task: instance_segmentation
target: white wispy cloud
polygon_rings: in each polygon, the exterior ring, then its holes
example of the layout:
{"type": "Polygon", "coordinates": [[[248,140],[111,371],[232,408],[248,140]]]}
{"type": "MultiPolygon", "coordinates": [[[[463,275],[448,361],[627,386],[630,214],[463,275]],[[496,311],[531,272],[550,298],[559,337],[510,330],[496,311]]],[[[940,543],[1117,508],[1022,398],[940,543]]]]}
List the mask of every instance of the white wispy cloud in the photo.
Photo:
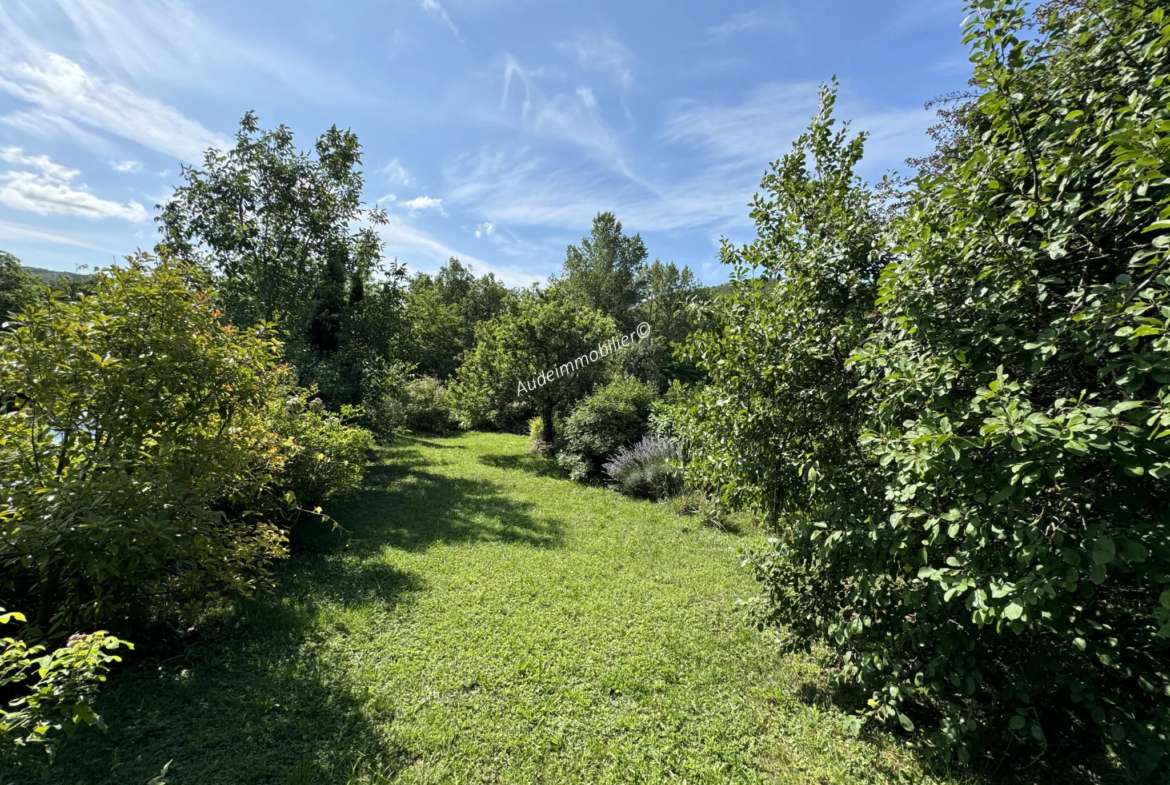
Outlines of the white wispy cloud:
{"type": "Polygon", "coordinates": [[[133,160],[126,160],[122,161],[112,161],[110,165],[114,171],[122,173],[138,173],[142,171],[144,166],[141,162],[133,160]]]}
{"type": "Polygon", "coordinates": [[[509,286],[526,286],[543,276],[535,275],[526,268],[519,266],[492,264],[474,255],[462,252],[401,219],[395,218],[389,224],[378,226],[376,230],[384,243],[387,257],[408,260],[412,270],[435,273],[450,257],[457,257],[465,263],[473,266],[478,274],[493,273],[509,286]]]}
{"type": "MultiPolygon", "coordinates": [[[[805,129],[818,107],[818,85],[814,83],[768,83],[757,87],[740,104],[714,104],[691,101],[680,102],[662,127],[661,138],[668,142],[684,144],[704,153],[712,163],[721,168],[747,168],[761,172],[766,164],[787,152],[791,141],[805,129]]],[[[872,170],[874,163],[882,167],[899,166],[905,157],[919,152],[926,139],[924,132],[931,122],[932,114],[921,108],[876,109],[847,95],[841,95],[835,113],[840,123],[849,120],[852,130],[869,132],[866,160],[872,170]]]]}
{"type": "Polygon", "coordinates": [[[309,64],[300,53],[287,55],[253,40],[240,40],[209,25],[184,0],[5,0],[0,13],[0,51],[7,48],[11,57],[20,57],[27,51],[53,51],[66,56],[104,78],[138,87],[171,87],[180,84],[217,92],[234,91],[240,84],[240,73],[280,83],[305,94],[316,95],[327,88],[333,95],[349,89],[318,62],[309,64]]]}
{"type": "Polygon", "coordinates": [[[109,146],[107,142],[95,134],[82,128],[72,121],[57,114],[40,109],[34,108],[14,112],[0,117],[1,122],[38,139],[57,138],[68,139],[95,153],[105,152],[109,146]]]}
{"type": "Polygon", "coordinates": [[[55,53],[48,53],[32,60],[0,63],[0,90],[38,107],[45,112],[68,121],[90,126],[136,142],[156,151],[190,162],[201,160],[203,151],[210,147],[224,148],[230,146],[229,139],[186,117],[174,108],[122,85],[91,75],[75,62],[55,53]]]}
{"type": "Polygon", "coordinates": [[[54,163],[47,155],[33,156],[26,156],[20,147],[8,146],[0,149],[0,159],[8,163],[24,166],[35,170],[47,179],[62,182],[67,182],[81,173],[77,170],[54,163]]]}
{"type": "Polygon", "coordinates": [[[73,215],[91,218],[115,218],[135,222],[147,220],[148,214],[142,205],[133,201],[126,204],[99,198],[87,190],[85,186],[74,187],[72,182],[81,172],[54,163],[48,156],[26,156],[19,147],[0,148],[0,160],[26,168],[0,173],[0,203],[19,210],[45,215],[56,214],[73,215]]]}
{"type": "Polygon", "coordinates": [[[494,231],[494,225],[490,222],[483,222],[478,225],[475,232],[475,237],[479,238],[492,235],[494,231]]]}
{"type": "MultiPolygon", "coordinates": [[[[600,210],[615,210],[627,225],[643,232],[710,228],[714,230],[751,226],[748,205],[768,164],[785,154],[817,110],[817,83],[775,83],[761,85],[737,103],[677,102],[657,135],[664,152],[676,147],[689,165],[684,176],[624,176],[617,170],[600,165],[560,165],[526,147],[486,149],[456,159],[445,169],[445,195],[450,203],[463,206],[487,220],[516,226],[581,227],[600,210]]],[[[877,109],[860,100],[842,94],[837,107],[837,118],[853,118],[852,130],[870,132],[862,172],[872,178],[889,168],[900,166],[905,156],[921,154],[930,148],[923,131],[934,121],[930,113],[919,108],[877,109]]]]}
{"type": "Polygon", "coordinates": [[[439,19],[458,37],[460,34],[458,29],[445,9],[435,0],[419,0],[420,5],[425,11],[439,19]]]}
{"type": "Polygon", "coordinates": [[[86,249],[113,255],[119,253],[107,247],[101,246],[73,237],[45,231],[14,222],[0,220],[0,240],[58,244],[86,249]]]}
{"type": "Polygon", "coordinates": [[[736,14],[723,23],[708,28],[708,33],[717,38],[726,38],[741,32],[755,28],[788,27],[788,23],[778,18],[766,16],[755,10],[736,14]]]}
{"type": "Polygon", "coordinates": [[[387,182],[391,185],[408,185],[412,182],[412,178],[405,168],[400,164],[398,159],[394,158],[382,168],[382,172],[386,177],[387,182]]]}
{"type": "Polygon", "coordinates": [[[567,40],[557,44],[557,48],[572,55],[582,67],[606,73],[624,89],[628,89],[634,81],[632,70],[633,55],[628,48],[609,33],[593,31],[580,31],[567,40]]]}
{"type": "Polygon", "coordinates": [[[605,165],[622,170],[626,168],[624,151],[621,141],[601,116],[591,90],[577,91],[548,95],[535,83],[539,72],[526,69],[512,55],[505,55],[503,88],[499,112],[501,119],[515,124],[522,130],[542,139],[569,143],[580,148],[605,165]]]}
{"type": "Polygon", "coordinates": [[[420,196],[413,199],[397,203],[402,207],[413,212],[424,211],[437,211],[442,212],[443,204],[442,199],[424,196],[420,196]]]}

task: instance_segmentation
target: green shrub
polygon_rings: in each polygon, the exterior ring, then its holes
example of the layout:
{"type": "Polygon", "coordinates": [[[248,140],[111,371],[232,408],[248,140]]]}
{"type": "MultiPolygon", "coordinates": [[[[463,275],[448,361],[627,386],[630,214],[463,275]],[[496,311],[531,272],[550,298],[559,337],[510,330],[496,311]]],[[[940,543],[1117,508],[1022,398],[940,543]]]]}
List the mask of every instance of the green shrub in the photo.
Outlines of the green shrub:
{"type": "Polygon", "coordinates": [[[406,401],[406,424],[410,430],[423,433],[446,434],[456,427],[449,393],[445,386],[435,377],[421,377],[410,382],[406,387],[405,395],[406,401]]]}
{"type": "Polygon", "coordinates": [[[225,508],[245,509],[279,473],[290,451],[268,421],[285,372],[278,364],[279,345],[263,327],[243,332],[222,323],[197,267],[166,257],[156,261],[144,256],[102,273],[93,293],[72,301],[51,297],[26,310],[15,328],[0,335],[0,477],[12,516],[0,529],[0,566],[12,594],[38,610],[34,625],[50,636],[118,616],[140,616],[149,608],[197,606],[224,592],[248,592],[266,580],[268,563],[285,555],[285,537],[272,522],[253,516],[224,516],[225,508]]]}
{"type": "MultiPolygon", "coordinates": [[[[110,663],[119,662],[121,658],[112,652],[123,646],[134,648],[103,631],[74,635],[62,646],[49,652],[44,645],[31,645],[12,637],[0,638],[0,694],[17,695],[0,708],[0,765],[15,768],[30,762],[22,753],[35,745],[41,746],[51,757],[61,737],[70,738],[82,724],[106,729],[101,717],[93,711],[92,703],[99,683],[103,682],[110,663]]],[[[25,621],[24,615],[0,609],[0,625],[25,621]]]]}
{"type": "MultiPolygon", "coordinates": [[[[543,438],[544,425],[541,417],[533,417],[528,422],[529,450],[547,456],[555,455],[557,444],[555,439],[552,443],[545,442],[543,438]]],[[[555,433],[559,435],[563,432],[563,420],[559,412],[554,414],[553,420],[555,433]]]]}
{"type": "Polygon", "coordinates": [[[359,490],[369,461],[368,456],[375,446],[374,436],[367,430],[348,423],[361,419],[362,410],[345,406],[340,413],[329,412],[311,390],[296,388],[286,392],[283,407],[273,407],[272,427],[291,444],[287,459],[274,479],[273,490],[277,496],[301,507],[314,507],[330,499],[351,494],[359,490]]]}
{"type": "Polygon", "coordinates": [[[573,479],[581,482],[599,478],[605,460],[614,455],[623,447],[631,445],[645,435],[651,404],[658,394],[652,386],[631,378],[624,378],[613,381],[599,388],[581,402],[566,419],[557,457],[558,462],[569,471],[573,479]]]}
{"type": "Polygon", "coordinates": [[[671,510],[675,515],[682,516],[688,516],[696,514],[699,510],[701,505],[706,499],[706,495],[699,491],[691,490],[685,490],[667,500],[671,510]]]}
{"type": "Polygon", "coordinates": [[[362,414],[359,420],[361,426],[370,431],[379,442],[387,442],[399,435],[407,425],[408,411],[407,387],[409,383],[409,367],[399,363],[377,359],[367,362],[363,369],[361,396],[362,414]]]}
{"type": "Polygon", "coordinates": [[[1026,33],[1023,5],[979,0],[968,21],[979,97],[961,112],[959,127],[906,196],[904,208],[877,239],[867,194],[851,173],[861,146],[832,133],[827,111],[768,179],[754,206],[761,239],[734,260],[764,266],[766,275],[736,282],[719,330],[698,338],[695,348],[713,384],[690,409],[694,475],[784,521],[775,549],[751,559],[764,590],[758,605],[760,622],[782,626],[804,645],[825,644],[833,652],[836,680],[861,689],[863,717],[891,723],[965,762],[987,753],[1010,763],[1045,755],[1066,762],[1104,753],[1147,775],[1166,766],[1170,740],[1170,388],[1170,249],[1170,134],[1170,34],[1160,2],[1101,0],[1064,5],[1036,32],[1026,33]]]}

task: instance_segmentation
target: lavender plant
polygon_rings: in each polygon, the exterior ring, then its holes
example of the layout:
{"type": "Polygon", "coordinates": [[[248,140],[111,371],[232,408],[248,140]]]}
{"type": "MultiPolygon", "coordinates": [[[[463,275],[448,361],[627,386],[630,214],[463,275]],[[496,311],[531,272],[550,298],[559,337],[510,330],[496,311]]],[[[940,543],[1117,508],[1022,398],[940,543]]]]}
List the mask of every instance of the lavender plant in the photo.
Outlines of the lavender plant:
{"type": "Polygon", "coordinates": [[[641,498],[660,499],[675,494],[681,489],[682,475],[676,464],[678,451],[674,442],[669,439],[651,436],[646,436],[632,446],[622,448],[602,469],[620,493],[641,498]]]}

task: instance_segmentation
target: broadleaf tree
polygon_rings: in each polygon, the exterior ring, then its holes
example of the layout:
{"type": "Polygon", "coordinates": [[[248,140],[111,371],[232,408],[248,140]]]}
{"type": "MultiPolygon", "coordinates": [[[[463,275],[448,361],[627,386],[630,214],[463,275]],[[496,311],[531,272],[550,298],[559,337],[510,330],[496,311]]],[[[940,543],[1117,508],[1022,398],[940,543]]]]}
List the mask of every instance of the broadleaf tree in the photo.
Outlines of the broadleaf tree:
{"type": "Polygon", "coordinates": [[[604,358],[610,351],[600,348],[615,337],[617,331],[612,318],[568,296],[554,287],[551,291],[528,290],[500,317],[477,325],[476,344],[459,369],[452,390],[464,426],[492,425],[499,427],[513,423],[517,418],[533,412],[542,419],[542,440],[551,444],[555,439],[555,416],[588,392],[604,371],[604,358]]]}

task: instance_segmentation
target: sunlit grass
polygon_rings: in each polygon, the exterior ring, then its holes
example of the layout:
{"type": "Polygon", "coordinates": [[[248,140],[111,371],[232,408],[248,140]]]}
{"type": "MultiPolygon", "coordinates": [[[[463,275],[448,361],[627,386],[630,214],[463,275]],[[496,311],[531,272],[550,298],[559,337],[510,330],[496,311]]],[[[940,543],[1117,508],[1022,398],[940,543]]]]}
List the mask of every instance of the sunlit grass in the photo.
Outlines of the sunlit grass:
{"type": "Polygon", "coordinates": [[[470,434],[442,439],[413,439],[387,451],[361,496],[331,511],[352,535],[316,531],[303,534],[302,548],[281,570],[279,592],[248,604],[181,650],[132,663],[115,676],[100,702],[110,732],[84,734],[67,746],[47,781],[65,783],[144,784],[173,759],[166,783],[630,783],[689,782],[872,783],[929,781],[922,767],[889,735],[857,740],[847,734],[844,713],[824,699],[822,670],[806,658],[780,658],[770,640],[745,624],[735,602],[756,590],[740,567],[735,548],[760,542],[762,534],[724,534],[671,514],[666,507],[567,482],[552,463],[527,453],[521,436],[470,434]]]}

